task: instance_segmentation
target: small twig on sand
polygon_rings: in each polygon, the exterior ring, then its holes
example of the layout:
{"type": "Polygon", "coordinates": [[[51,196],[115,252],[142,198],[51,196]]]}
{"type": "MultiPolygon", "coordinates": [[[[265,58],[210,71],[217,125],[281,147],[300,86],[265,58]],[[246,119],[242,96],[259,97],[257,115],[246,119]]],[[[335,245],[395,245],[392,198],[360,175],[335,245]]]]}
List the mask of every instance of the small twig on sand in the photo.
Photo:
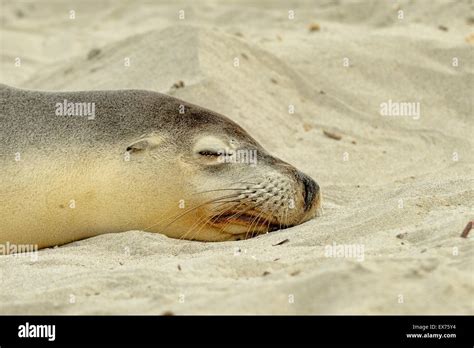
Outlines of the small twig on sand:
{"type": "Polygon", "coordinates": [[[329,131],[323,130],[323,134],[329,138],[336,140],[341,140],[342,138],[342,136],[340,135],[329,131]]]}
{"type": "Polygon", "coordinates": [[[283,244],[289,242],[289,239],[284,239],[284,240],[277,243],[271,246],[278,246],[283,244]]]}
{"type": "Polygon", "coordinates": [[[467,238],[469,233],[473,226],[473,221],[470,221],[466,226],[461,235],[462,238],[467,238]]]}

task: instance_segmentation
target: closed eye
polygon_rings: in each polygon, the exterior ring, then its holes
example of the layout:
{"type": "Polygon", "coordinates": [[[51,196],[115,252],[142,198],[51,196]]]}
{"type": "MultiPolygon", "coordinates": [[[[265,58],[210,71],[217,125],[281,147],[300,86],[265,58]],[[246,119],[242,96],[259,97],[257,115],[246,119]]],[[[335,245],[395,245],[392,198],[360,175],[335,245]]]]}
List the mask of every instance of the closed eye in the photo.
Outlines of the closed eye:
{"type": "Polygon", "coordinates": [[[223,153],[219,151],[207,150],[201,150],[203,151],[199,151],[199,154],[203,156],[213,157],[217,157],[222,155],[223,153]]]}

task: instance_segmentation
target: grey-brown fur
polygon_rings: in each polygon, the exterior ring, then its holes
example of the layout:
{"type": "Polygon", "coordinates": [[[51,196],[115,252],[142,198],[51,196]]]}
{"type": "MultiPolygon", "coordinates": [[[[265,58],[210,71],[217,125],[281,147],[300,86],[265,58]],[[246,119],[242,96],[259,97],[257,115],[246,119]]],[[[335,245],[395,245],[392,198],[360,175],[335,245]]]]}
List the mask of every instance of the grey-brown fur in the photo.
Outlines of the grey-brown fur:
{"type": "Polygon", "coordinates": [[[189,138],[191,129],[201,133],[221,128],[239,138],[245,137],[254,146],[259,146],[242,128],[227,118],[211,111],[160,93],[142,90],[55,92],[32,91],[14,88],[0,84],[0,146],[3,152],[16,152],[26,147],[57,148],[59,144],[63,147],[79,149],[75,145],[80,144],[82,150],[102,144],[110,145],[119,142],[125,145],[140,136],[155,130],[170,133],[181,142],[186,142],[189,138]],[[80,116],[59,116],[55,114],[56,103],[61,103],[65,99],[72,102],[86,102],[95,103],[95,119],[91,120],[80,116]],[[185,110],[184,114],[180,114],[180,105],[184,105],[185,110]]]}

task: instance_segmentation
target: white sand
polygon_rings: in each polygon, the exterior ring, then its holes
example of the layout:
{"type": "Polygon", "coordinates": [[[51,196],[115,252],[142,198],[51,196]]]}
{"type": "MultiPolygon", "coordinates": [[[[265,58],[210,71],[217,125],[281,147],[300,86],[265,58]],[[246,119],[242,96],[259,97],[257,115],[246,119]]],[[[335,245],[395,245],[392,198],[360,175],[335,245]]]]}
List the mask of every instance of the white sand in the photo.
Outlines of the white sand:
{"type": "Polygon", "coordinates": [[[299,226],[241,242],[207,243],[173,240],[161,235],[137,231],[105,235],[39,252],[37,262],[26,256],[0,256],[0,313],[80,314],[101,313],[282,313],[286,314],[333,313],[474,313],[473,232],[468,239],[459,237],[467,222],[474,219],[473,135],[473,42],[465,39],[474,32],[471,1],[409,1],[391,2],[320,1],[318,5],[277,5],[273,2],[244,1],[223,5],[211,0],[199,6],[169,2],[154,6],[151,1],[85,1],[72,8],[60,1],[19,3],[1,0],[1,82],[20,87],[59,90],[144,88],[170,94],[227,115],[243,126],[270,151],[318,180],[325,198],[323,216],[299,226]],[[421,117],[381,116],[380,104],[389,100],[397,102],[420,102],[421,117]],[[365,259],[325,257],[325,245],[363,245],[365,259]],[[341,141],[323,135],[323,129],[342,135],[341,141]],[[88,60],[87,55],[92,48],[101,48],[100,54],[88,60]],[[185,82],[185,88],[171,88],[179,79],[185,82]],[[320,31],[307,30],[312,22],[320,25],[320,31]],[[131,57],[131,67],[123,67],[124,57],[131,57]],[[178,20],[178,10],[185,9],[185,20],[178,20]],[[70,9],[76,10],[76,20],[68,19],[70,9]],[[14,67],[14,57],[21,57],[21,67],[14,67]],[[288,20],[288,10],[295,10],[295,19],[288,20]],[[233,58],[240,58],[240,68],[233,67],[233,58]],[[350,67],[343,67],[343,58],[349,58],[350,67]],[[295,106],[295,114],[287,113],[290,104],[295,106]],[[404,19],[397,18],[399,8],[404,11],[404,19]],[[458,57],[458,67],[452,65],[453,57],[458,57]],[[272,246],[288,238],[285,244],[272,246]]]}

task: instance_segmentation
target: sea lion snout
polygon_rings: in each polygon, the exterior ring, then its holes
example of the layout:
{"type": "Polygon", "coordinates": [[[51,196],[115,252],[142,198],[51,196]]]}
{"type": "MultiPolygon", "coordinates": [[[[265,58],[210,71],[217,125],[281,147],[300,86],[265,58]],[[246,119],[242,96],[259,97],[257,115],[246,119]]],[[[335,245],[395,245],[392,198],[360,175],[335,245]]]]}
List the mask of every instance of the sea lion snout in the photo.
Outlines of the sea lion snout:
{"type": "MultiPolygon", "coordinates": [[[[307,175],[297,170],[296,173],[297,181],[301,184],[304,204],[304,212],[307,213],[312,211],[319,207],[320,203],[320,188],[316,181],[307,175]]],[[[315,214],[310,214],[312,218],[315,214]]]]}
{"type": "Polygon", "coordinates": [[[302,183],[303,187],[304,207],[304,211],[307,212],[312,207],[314,202],[319,194],[319,185],[310,177],[303,173],[299,172],[299,177],[302,183]]]}

